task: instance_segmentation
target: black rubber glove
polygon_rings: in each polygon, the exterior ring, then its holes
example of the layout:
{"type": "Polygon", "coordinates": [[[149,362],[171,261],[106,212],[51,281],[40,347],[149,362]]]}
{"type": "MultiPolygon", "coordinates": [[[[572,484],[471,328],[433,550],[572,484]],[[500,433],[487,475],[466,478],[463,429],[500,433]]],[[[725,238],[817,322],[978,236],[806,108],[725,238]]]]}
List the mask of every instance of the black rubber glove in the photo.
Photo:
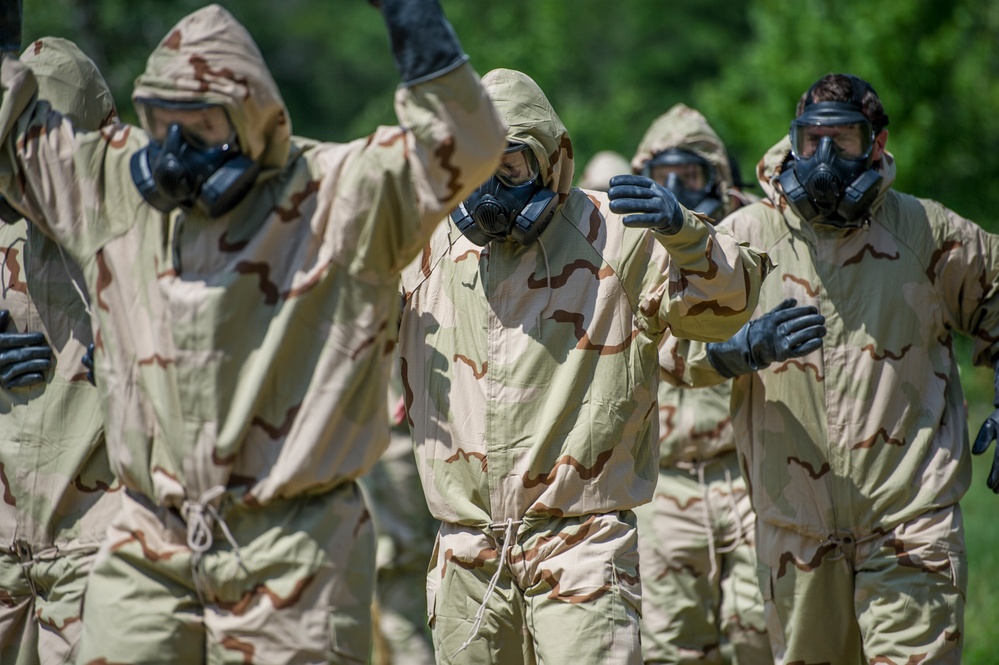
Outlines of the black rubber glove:
{"type": "Polygon", "coordinates": [[[21,49],[22,29],[22,0],[0,0],[0,51],[20,53],[21,49]]]}
{"type": "Polygon", "coordinates": [[[725,377],[731,378],[767,367],[773,362],[803,356],[819,348],[826,333],[823,317],[814,306],[796,306],[796,300],[789,298],[766,314],[745,324],[736,335],[724,342],[706,344],[707,357],[714,368],[725,377]]]}
{"type": "Polygon", "coordinates": [[[662,234],[671,235],[677,233],[683,225],[683,210],[673,193],[652,179],[637,175],[619,175],[610,179],[608,194],[610,201],[610,210],[615,213],[628,215],[622,220],[627,227],[648,227],[662,234]]]}
{"type": "Polygon", "coordinates": [[[93,385],[95,385],[94,364],[94,344],[90,343],[87,348],[86,352],[80,362],[87,368],[86,379],[93,385]]]}
{"type": "Polygon", "coordinates": [[[368,0],[371,4],[381,9],[389,34],[393,55],[404,85],[410,85],[434,78],[455,68],[467,59],[450,24],[445,17],[438,0],[368,0]]]}
{"type": "Polygon", "coordinates": [[[51,368],[52,350],[42,333],[4,333],[10,319],[9,310],[0,310],[0,385],[7,389],[31,386],[45,382],[45,373],[51,368]]]}
{"type": "MultiPolygon", "coordinates": [[[[999,438],[999,360],[995,364],[994,397],[993,405],[997,408],[986,419],[979,431],[972,449],[973,454],[981,454],[987,451],[991,443],[999,438]]],[[[999,495],[999,444],[997,444],[990,473],[987,479],[987,486],[999,495]]]]}

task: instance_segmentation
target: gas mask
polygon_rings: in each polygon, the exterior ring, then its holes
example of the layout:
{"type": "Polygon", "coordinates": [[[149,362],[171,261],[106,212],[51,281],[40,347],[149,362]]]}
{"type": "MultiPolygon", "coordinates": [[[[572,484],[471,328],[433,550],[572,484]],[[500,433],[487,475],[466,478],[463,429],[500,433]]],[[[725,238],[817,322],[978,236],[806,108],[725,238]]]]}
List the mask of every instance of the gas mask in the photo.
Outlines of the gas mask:
{"type": "Polygon", "coordinates": [[[460,231],[472,242],[482,247],[494,239],[511,239],[523,246],[531,245],[544,230],[553,217],[556,208],[557,194],[543,186],[537,162],[532,153],[525,144],[515,144],[507,149],[500,169],[451,213],[451,219],[460,231]]]}
{"type": "Polygon", "coordinates": [[[195,137],[188,135],[179,123],[170,124],[163,142],[153,141],[132,156],[130,166],[132,178],[141,195],[150,205],[163,212],[169,212],[178,206],[189,210],[197,208],[212,218],[220,217],[234,208],[246,195],[252,187],[259,172],[259,165],[241,153],[235,139],[215,145],[206,145],[195,137]]]}
{"type": "Polygon", "coordinates": [[[856,105],[838,102],[821,102],[810,105],[791,125],[792,163],[786,163],[778,179],[790,204],[805,221],[831,224],[839,227],[859,226],[879,192],[883,176],[871,168],[875,134],[870,122],[856,105]]]}
{"type": "Polygon", "coordinates": [[[671,148],[657,154],[645,163],[642,174],[657,181],[673,193],[679,203],[689,210],[702,213],[714,219],[722,204],[716,193],[716,182],[714,170],[707,160],[693,152],[679,148],[671,148]],[[700,174],[701,187],[690,183],[692,170],[700,174]]]}

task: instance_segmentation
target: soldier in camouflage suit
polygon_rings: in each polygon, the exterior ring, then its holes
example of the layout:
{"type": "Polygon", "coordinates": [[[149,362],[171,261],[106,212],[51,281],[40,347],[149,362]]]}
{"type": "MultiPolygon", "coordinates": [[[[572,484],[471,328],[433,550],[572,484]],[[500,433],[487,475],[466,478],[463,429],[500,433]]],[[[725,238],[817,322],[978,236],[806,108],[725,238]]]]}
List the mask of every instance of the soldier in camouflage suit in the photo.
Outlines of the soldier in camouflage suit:
{"type": "Polygon", "coordinates": [[[702,339],[725,337],[745,322],[769,263],[680,207],[665,189],[645,201],[671,207],[671,225],[661,233],[626,226],[611,207],[638,194],[639,186],[619,186],[620,199],[572,188],[572,143],[565,128],[536,82],[518,71],[494,70],[482,81],[508,128],[508,156],[484,190],[517,171],[514,154],[533,166],[526,184],[543,200],[550,191],[552,216],[535,241],[525,245],[510,235],[487,242],[458,228],[490,200],[481,190],[435,233],[422,256],[402,273],[405,301],[400,340],[403,381],[423,486],[432,514],[442,522],[428,578],[428,609],[439,663],[640,663],[638,618],[642,609],[634,507],[650,500],[657,479],[656,354],[665,330],[702,339]]]}
{"type": "Polygon", "coordinates": [[[382,0],[381,7],[404,84],[395,95],[400,124],[347,144],[322,144],[292,137],[288,114],[258,49],[246,29],[217,4],[183,18],[153,51],[133,93],[144,127],[119,125],[84,133],[37,98],[35,79],[10,49],[20,36],[16,0],[2,0],[1,7],[0,191],[53,236],[82,267],[97,324],[95,368],[103,398],[109,457],[126,493],[90,576],[80,663],[279,663],[362,662],[370,655],[374,544],[371,523],[356,482],[389,443],[385,419],[389,356],[398,323],[398,273],[418,252],[442,217],[495,169],[502,151],[504,129],[435,0],[382,0]]]}
{"type": "MultiPolygon", "coordinates": [[[[753,534],[755,518],[735,451],[735,438],[729,411],[730,383],[695,390],[680,390],[663,380],[659,387],[660,462],[659,479],[652,502],[636,508],[643,579],[642,648],[645,663],[722,663],[724,638],[727,659],[740,664],[773,662],[765,629],[762,600],[757,584],[753,534]]],[[[748,195],[735,188],[726,147],[701,113],[680,103],[651,123],[630,164],[635,173],[646,173],[681,196],[688,195],[691,208],[712,199],[714,219],[720,219],[748,201],[748,195]],[[693,184],[665,177],[667,173],[698,176],[693,184]],[[674,162],[651,168],[655,159],[674,162]]]]}
{"type": "Polygon", "coordinates": [[[766,344],[753,328],[767,330],[766,315],[722,346],[675,343],[672,371],[685,382],[699,384],[734,375],[732,410],[740,456],[757,514],[757,548],[768,630],[779,663],[960,663],[967,564],[960,501],[971,479],[966,413],[953,346],[954,331],[973,336],[975,364],[992,364],[999,354],[999,239],[938,203],[894,191],[895,159],[885,151],[887,116],[875,91],[865,82],[849,75],[828,75],[802,96],[791,134],[766,153],[756,170],[767,199],[735,212],[721,225],[772,254],[778,267],[762,289],[761,311],[790,297],[815,306],[825,317],[827,332],[820,350],[795,360],[782,360],[780,326],[766,344]],[[829,182],[849,182],[853,187],[838,199],[809,177],[809,167],[829,182]],[[859,162],[866,170],[842,179],[835,159],[859,162]]]}
{"type": "MultiPolygon", "coordinates": [[[[0,661],[6,665],[60,665],[74,661],[82,628],[81,613],[86,578],[120,498],[107,458],[98,391],[88,383],[81,359],[92,336],[81,271],[55,244],[8,207],[0,224],[3,292],[0,307],[10,318],[9,330],[44,332],[53,347],[54,368],[34,385],[0,389],[0,563],[0,661]]],[[[34,42],[21,57],[38,81],[39,94],[84,129],[95,130],[117,119],[112,96],[97,68],[74,44],[54,37],[34,42]]]]}
{"type": "Polygon", "coordinates": [[[578,184],[578,188],[606,192],[609,188],[609,182],[612,177],[630,172],[630,167],[626,158],[615,151],[605,150],[597,153],[590,159],[585,168],[578,184]]]}

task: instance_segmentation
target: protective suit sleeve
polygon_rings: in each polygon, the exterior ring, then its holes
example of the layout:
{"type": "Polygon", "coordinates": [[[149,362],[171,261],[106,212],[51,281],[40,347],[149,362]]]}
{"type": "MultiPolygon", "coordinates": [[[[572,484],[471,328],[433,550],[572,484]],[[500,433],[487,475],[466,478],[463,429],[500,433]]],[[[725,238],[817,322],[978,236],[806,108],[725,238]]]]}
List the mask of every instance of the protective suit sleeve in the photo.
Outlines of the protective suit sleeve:
{"type": "Polygon", "coordinates": [[[973,362],[977,365],[992,366],[999,357],[999,236],[986,232],[977,225],[934,202],[930,202],[928,213],[933,217],[945,219],[944,232],[938,239],[938,245],[932,255],[927,271],[937,283],[943,294],[942,298],[950,326],[973,337],[973,362]]]}
{"type": "Polygon", "coordinates": [[[646,329],[655,337],[669,329],[674,336],[708,342],[726,340],[737,332],[749,319],[758,304],[761,282],[773,267],[766,255],[738,242],[729,234],[708,224],[703,217],[680,207],[683,212],[683,224],[675,234],[647,233],[655,245],[649,263],[639,266],[636,260],[626,270],[642,270],[642,294],[638,310],[645,318],[646,329]]]}

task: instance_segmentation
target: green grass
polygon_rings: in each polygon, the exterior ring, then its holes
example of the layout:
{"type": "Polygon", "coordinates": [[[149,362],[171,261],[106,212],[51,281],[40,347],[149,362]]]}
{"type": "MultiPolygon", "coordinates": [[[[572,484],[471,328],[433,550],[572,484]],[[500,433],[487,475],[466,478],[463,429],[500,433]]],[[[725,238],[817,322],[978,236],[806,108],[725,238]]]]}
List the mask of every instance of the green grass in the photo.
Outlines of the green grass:
{"type": "MultiPolygon", "coordinates": [[[[985,454],[973,459],[974,471],[972,486],[962,502],[969,562],[969,587],[965,615],[965,646],[963,662],[967,665],[993,665],[997,662],[996,645],[999,640],[999,518],[999,498],[985,484],[991,465],[994,447],[985,454]]],[[[963,368],[962,381],[969,407],[969,431],[972,443],[982,422],[992,409],[992,372],[983,368],[963,368]]]]}

